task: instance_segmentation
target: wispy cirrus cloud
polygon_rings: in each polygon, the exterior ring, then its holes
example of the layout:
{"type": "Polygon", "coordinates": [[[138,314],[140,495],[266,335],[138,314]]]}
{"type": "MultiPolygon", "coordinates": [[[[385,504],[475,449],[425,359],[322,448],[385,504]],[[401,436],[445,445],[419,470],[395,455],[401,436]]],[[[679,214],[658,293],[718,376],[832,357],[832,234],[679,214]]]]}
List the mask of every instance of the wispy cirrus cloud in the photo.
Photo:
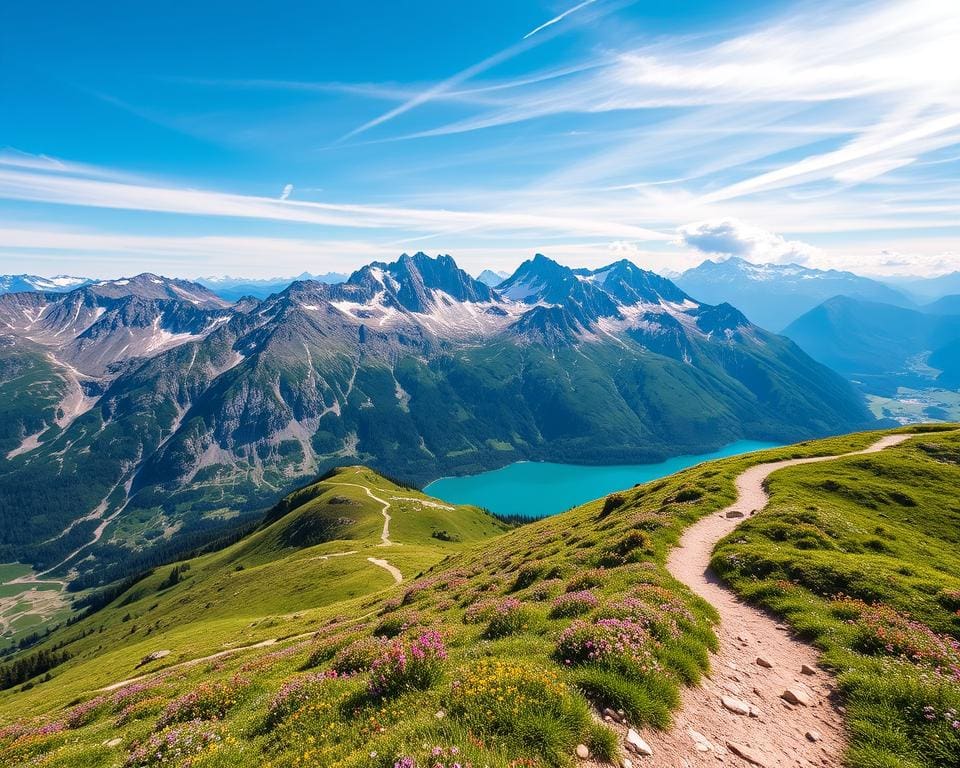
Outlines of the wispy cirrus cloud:
{"type": "MultiPolygon", "coordinates": [[[[364,123],[343,136],[341,141],[354,137],[436,99],[447,96],[461,85],[497,66],[508,61],[538,45],[542,40],[533,38],[575,13],[593,4],[599,0],[585,0],[545,22],[524,35],[519,42],[490,56],[423,90],[396,107],[364,123]]],[[[545,79],[552,79],[551,75],[541,78],[523,78],[532,82],[540,82],[545,79]]],[[[579,70],[592,68],[589,64],[575,68],[579,70]]],[[[515,83],[508,87],[515,87],[519,84],[515,83]]]]}
{"type": "Polygon", "coordinates": [[[589,212],[582,216],[554,215],[540,211],[519,212],[503,209],[468,210],[315,202],[211,191],[147,183],[131,183],[109,180],[109,171],[68,168],[62,173],[53,165],[44,173],[6,166],[0,156],[0,198],[86,207],[170,213],[200,216],[256,219],[304,223],[333,228],[426,231],[494,230],[501,233],[548,230],[569,235],[594,237],[606,235],[641,240],[668,240],[668,235],[627,222],[592,217],[589,212]]]}
{"type": "Polygon", "coordinates": [[[583,0],[583,1],[543,23],[538,26],[523,36],[524,40],[529,38],[554,25],[580,10],[597,2],[597,0],[583,0]]]}
{"type": "MultiPolygon", "coordinates": [[[[773,166],[701,191],[710,202],[826,180],[837,182],[837,189],[884,176],[940,149],[960,144],[960,15],[950,0],[896,0],[882,3],[868,2],[842,7],[814,5],[722,40],[677,38],[603,51],[589,69],[533,89],[517,88],[506,103],[478,110],[468,117],[422,129],[406,138],[424,138],[468,133],[561,115],[599,116],[611,113],[650,114],[636,140],[612,141],[610,147],[578,161],[581,172],[592,166],[595,176],[580,175],[583,182],[618,175],[621,179],[670,153],[679,152],[678,162],[695,163],[696,155],[682,155],[695,142],[704,145],[724,129],[736,139],[735,152],[749,151],[773,166]],[[811,141],[810,130],[834,141],[835,147],[811,149],[799,159],[782,157],[785,151],[801,152],[811,141]]],[[[555,175],[569,176],[569,169],[560,168],[555,175]]]]}

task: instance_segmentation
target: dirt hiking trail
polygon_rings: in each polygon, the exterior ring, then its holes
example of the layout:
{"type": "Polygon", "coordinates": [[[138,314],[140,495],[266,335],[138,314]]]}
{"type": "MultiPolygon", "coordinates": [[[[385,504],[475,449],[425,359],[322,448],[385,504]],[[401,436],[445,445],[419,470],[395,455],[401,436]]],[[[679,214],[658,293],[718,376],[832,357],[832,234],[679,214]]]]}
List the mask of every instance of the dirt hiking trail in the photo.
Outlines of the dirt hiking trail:
{"type": "Polygon", "coordinates": [[[628,761],[636,768],[646,765],[658,768],[702,768],[706,766],[785,768],[840,767],[846,742],[843,713],[830,698],[835,686],[832,676],[818,665],[819,651],[790,635],[788,629],[768,614],[739,600],[708,568],[715,544],[753,513],[762,510],[770,500],[763,484],[772,473],[788,467],[877,452],[905,441],[914,434],[884,436],[864,450],[840,455],[788,460],[755,465],[736,478],[737,500],[728,507],[706,517],[687,529],[667,560],[668,571],[715,607],[721,618],[716,630],[720,649],[711,659],[712,672],[700,685],[683,689],[682,704],[669,731],[657,731],[645,727],[637,735],[653,753],[650,757],[628,747],[628,761]]]}

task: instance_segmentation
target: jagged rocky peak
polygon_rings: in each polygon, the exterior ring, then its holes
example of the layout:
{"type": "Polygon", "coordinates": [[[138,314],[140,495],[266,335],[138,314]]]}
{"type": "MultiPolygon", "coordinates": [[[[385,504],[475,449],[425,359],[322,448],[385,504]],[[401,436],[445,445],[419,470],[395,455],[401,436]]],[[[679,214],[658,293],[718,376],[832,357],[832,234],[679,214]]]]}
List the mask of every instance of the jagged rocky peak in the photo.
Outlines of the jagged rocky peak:
{"type": "Polygon", "coordinates": [[[502,296],[510,300],[534,304],[539,302],[560,303],[569,295],[570,286],[578,282],[573,270],[539,253],[531,259],[524,261],[513,274],[501,283],[496,290],[502,296]]]}
{"type": "Polygon", "coordinates": [[[150,273],[143,273],[132,277],[100,281],[79,289],[99,297],[117,299],[132,295],[144,299],[167,299],[188,302],[196,306],[207,308],[224,308],[231,304],[198,283],[174,278],[163,277],[150,273]]]}
{"type": "Polygon", "coordinates": [[[670,302],[680,304],[693,300],[670,280],[654,272],[642,269],[628,260],[624,259],[595,270],[582,269],[574,271],[578,277],[601,287],[621,304],[657,304],[661,302],[670,302]]]}
{"type": "Polygon", "coordinates": [[[499,301],[496,295],[487,285],[475,279],[458,267],[453,258],[448,255],[440,255],[434,258],[420,252],[411,256],[403,253],[397,261],[391,263],[375,262],[362,268],[351,275],[347,282],[332,289],[332,295],[356,301],[368,302],[378,296],[382,304],[418,313],[427,313],[436,305],[439,293],[445,294],[454,301],[479,303],[499,301]]]}

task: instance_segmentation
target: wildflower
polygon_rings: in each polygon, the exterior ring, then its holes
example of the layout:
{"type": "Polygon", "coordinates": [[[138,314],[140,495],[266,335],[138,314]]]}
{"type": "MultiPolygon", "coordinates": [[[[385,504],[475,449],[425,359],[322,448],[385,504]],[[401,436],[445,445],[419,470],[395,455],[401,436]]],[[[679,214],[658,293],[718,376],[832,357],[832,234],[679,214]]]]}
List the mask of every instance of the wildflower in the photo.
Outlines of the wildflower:
{"type": "Polygon", "coordinates": [[[654,671],[658,666],[652,652],[657,643],[642,624],[628,619],[601,619],[593,623],[576,620],[559,637],[556,653],[558,658],[566,665],[589,663],[626,664],[636,671],[654,671]]]}
{"type": "Polygon", "coordinates": [[[550,616],[555,618],[579,616],[592,610],[599,604],[599,600],[591,590],[587,589],[565,593],[552,601],[550,616]]]}
{"type": "Polygon", "coordinates": [[[428,688],[440,678],[443,662],[447,656],[446,649],[441,635],[436,630],[426,630],[410,643],[398,639],[386,646],[383,651],[371,664],[371,676],[368,687],[370,694],[378,698],[392,696],[407,690],[428,688]]]}

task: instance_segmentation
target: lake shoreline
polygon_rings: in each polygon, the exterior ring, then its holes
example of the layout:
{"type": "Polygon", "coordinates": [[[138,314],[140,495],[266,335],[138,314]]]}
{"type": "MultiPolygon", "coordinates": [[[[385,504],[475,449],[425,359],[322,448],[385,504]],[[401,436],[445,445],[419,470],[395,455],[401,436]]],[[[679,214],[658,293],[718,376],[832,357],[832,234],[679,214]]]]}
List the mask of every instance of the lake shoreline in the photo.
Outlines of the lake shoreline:
{"type": "Polygon", "coordinates": [[[468,475],[440,477],[425,486],[423,492],[454,504],[468,504],[484,508],[498,515],[517,516],[531,519],[558,514],[579,504],[642,483],[653,481],[703,462],[781,446],[780,442],[738,440],[707,453],[678,455],[656,462],[637,464],[571,464],[532,460],[520,460],[495,469],[468,475]]]}

